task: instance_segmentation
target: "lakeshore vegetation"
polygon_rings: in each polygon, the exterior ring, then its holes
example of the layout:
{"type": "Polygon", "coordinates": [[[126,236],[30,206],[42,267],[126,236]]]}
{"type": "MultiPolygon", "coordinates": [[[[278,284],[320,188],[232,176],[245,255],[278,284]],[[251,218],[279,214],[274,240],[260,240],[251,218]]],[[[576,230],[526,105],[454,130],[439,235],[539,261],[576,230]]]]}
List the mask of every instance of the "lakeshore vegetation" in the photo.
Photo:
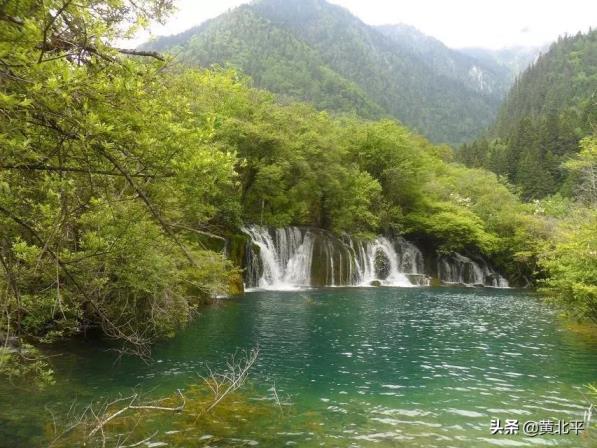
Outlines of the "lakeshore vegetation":
{"type": "MultiPolygon", "coordinates": [[[[21,0],[0,3],[0,317],[0,370],[14,381],[32,376],[49,383],[52,377],[35,347],[77,334],[99,332],[121,343],[122,351],[148,356],[152,342],[171,335],[191,318],[197,307],[214,297],[238,291],[239,267],[223,255],[224,240],[234,236],[244,222],[275,226],[304,225],[364,236],[392,232],[422,241],[444,252],[461,251],[484,256],[518,285],[536,285],[577,318],[597,321],[597,143],[591,121],[577,137],[571,138],[556,168],[567,189],[544,188],[542,195],[529,195],[525,183],[481,163],[464,165],[449,146],[433,144],[393,119],[371,121],[352,114],[331,114],[304,103],[280,100],[272,93],[252,87],[249,77],[230,69],[182,67],[172,58],[147,50],[120,49],[113,45],[150,21],[164,19],[174,6],[169,0],[51,1],[21,0]]],[[[519,147],[510,141],[511,153],[519,147]]]]}

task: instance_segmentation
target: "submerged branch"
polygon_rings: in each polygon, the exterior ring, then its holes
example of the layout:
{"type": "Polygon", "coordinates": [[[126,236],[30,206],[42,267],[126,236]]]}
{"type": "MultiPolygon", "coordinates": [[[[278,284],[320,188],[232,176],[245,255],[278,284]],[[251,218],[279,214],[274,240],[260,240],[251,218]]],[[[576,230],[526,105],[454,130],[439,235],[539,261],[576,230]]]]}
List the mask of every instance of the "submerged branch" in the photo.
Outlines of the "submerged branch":
{"type": "Polygon", "coordinates": [[[99,422],[89,434],[90,438],[94,436],[98,431],[102,432],[106,424],[123,414],[129,410],[155,410],[162,411],[179,412],[183,410],[186,404],[186,398],[178,388],[177,392],[183,402],[178,406],[174,407],[170,407],[151,405],[135,405],[134,403],[138,398],[138,394],[134,394],[133,396],[117,400],[107,405],[106,408],[116,403],[130,398],[129,404],[126,406],[118,410],[103,418],[97,417],[99,422]]]}
{"type": "Polygon", "coordinates": [[[212,391],[214,395],[214,399],[208,408],[203,413],[208,413],[213,409],[229,394],[237,390],[245,383],[249,371],[257,359],[259,354],[259,348],[257,347],[244,354],[244,359],[237,361],[233,355],[227,364],[228,370],[222,374],[214,373],[208,367],[209,375],[206,377],[200,376],[206,384],[212,391]]]}
{"type": "MultiPolygon", "coordinates": [[[[48,409],[52,416],[54,437],[49,446],[107,446],[112,443],[121,448],[130,448],[147,444],[161,431],[155,431],[153,420],[162,413],[168,413],[183,421],[193,421],[196,425],[197,419],[207,414],[246,383],[249,371],[259,356],[259,348],[238,352],[228,358],[225,371],[217,373],[208,368],[209,376],[203,379],[205,384],[191,385],[185,393],[177,388],[176,395],[144,402],[140,393],[136,391],[128,396],[122,396],[110,401],[93,402],[75,412],[75,404],[72,405],[64,422],[57,421],[53,413],[48,409]],[[206,389],[215,395],[206,394],[206,389]]],[[[281,409],[281,404],[278,399],[278,405],[281,409]]],[[[235,403],[231,401],[233,408],[235,403]]]]}

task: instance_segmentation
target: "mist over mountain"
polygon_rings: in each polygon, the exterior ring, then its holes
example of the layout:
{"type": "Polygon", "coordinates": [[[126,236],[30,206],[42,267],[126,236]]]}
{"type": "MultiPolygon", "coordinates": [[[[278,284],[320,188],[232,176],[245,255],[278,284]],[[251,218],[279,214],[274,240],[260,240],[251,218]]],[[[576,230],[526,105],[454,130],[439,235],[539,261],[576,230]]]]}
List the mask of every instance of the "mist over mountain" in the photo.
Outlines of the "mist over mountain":
{"type": "Polygon", "coordinates": [[[345,9],[321,0],[261,0],[237,8],[178,35],[159,38],[148,43],[144,47],[175,54],[183,63],[200,66],[232,66],[249,75],[257,86],[275,92],[281,99],[288,98],[312,102],[317,108],[342,113],[356,113],[365,118],[393,117],[436,142],[458,144],[475,138],[494,121],[499,106],[514,77],[511,66],[483,55],[479,57],[452,49],[411,27],[403,25],[375,27],[369,26],[345,9]]]}
{"type": "Polygon", "coordinates": [[[498,49],[493,49],[472,47],[459,49],[460,53],[468,55],[485,64],[495,64],[500,67],[507,69],[510,74],[510,79],[513,81],[517,75],[521,74],[529,65],[536,61],[540,54],[548,50],[549,45],[535,47],[517,46],[498,49]]]}

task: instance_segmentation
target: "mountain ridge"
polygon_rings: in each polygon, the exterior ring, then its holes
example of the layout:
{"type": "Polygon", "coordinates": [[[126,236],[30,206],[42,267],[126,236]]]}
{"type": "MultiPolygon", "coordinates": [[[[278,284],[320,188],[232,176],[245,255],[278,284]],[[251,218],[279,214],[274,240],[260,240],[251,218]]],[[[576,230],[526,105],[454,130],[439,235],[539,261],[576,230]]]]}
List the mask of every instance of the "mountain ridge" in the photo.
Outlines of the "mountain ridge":
{"type": "Polygon", "coordinates": [[[508,90],[510,79],[510,70],[505,66],[490,60],[481,60],[458,50],[452,49],[439,40],[422,32],[410,25],[400,23],[376,26],[377,29],[403,47],[408,48],[412,52],[419,55],[429,62],[436,72],[455,79],[469,79],[475,89],[481,92],[497,95],[501,98],[508,90]],[[486,73],[490,76],[482,76],[486,73]]]}
{"type": "MultiPolygon", "coordinates": [[[[395,118],[435,142],[456,145],[473,139],[492,124],[512,76],[497,64],[482,61],[448,48],[438,40],[427,36],[428,41],[433,42],[432,51],[416,48],[387,27],[371,27],[344,8],[321,0],[261,0],[240,6],[180,34],[156,39],[142,46],[155,50],[175,53],[184,64],[204,66],[231,66],[249,75],[257,87],[269,90],[281,97],[312,102],[319,109],[343,113],[355,113],[364,118],[377,119],[383,117],[395,118]]],[[[409,34],[425,36],[416,29],[409,34]]]]}
{"type": "MultiPolygon", "coordinates": [[[[501,87],[485,91],[472,80],[437,70],[421,55],[396,42],[394,38],[367,24],[344,8],[319,0],[262,0],[240,6],[178,35],[153,40],[142,47],[160,51],[176,53],[181,61],[188,65],[211,66],[231,66],[249,75],[257,87],[269,90],[282,97],[312,102],[319,109],[343,113],[356,113],[365,118],[393,117],[436,142],[458,144],[476,137],[494,121],[505,90],[501,87]]],[[[504,74],[482,68],[480,78],[497,76],[489,85],[502,86],[504,74]]],[[[470,62],[470,55],[459,58],[470,62]]],[[[450,55],[455,51],[443,46],[450,55]]]]}

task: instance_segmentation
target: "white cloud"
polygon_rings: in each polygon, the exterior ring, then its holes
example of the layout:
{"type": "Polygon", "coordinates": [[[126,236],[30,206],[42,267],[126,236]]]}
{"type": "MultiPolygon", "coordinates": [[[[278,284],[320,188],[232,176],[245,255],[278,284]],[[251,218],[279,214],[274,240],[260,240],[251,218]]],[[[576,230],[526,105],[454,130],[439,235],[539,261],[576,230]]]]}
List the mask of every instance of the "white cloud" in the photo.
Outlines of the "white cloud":
{"type": "Polygon", "coordinates": [[[538,45],[555,40],[560,35],[566,33],[575,33],[580,30],[585,31],[592,25],[597,25],[597,2],[586,0],[551,1],[547,0],[502,0],[498,1],[466,0],[454,0],[444,1],[432,0],[400,1],[378,0],[333,0],[334,3],[341,4],[368,23],[375,24],[403,22],[412,25],[424,32],[437,38],[452,47],[479,46],[493,48],[517,45],[538,45]]]}
{"type": "MultiPolygon", "coordinates": [[[[455,48],[475,46],[493,48],[520,45],[540,45],[554,40],[563,33],[574,34],[579,31],[585,31],[591,26],[597,25],[597,2],[589,0],[567,0],[563,1],[537,0],[443,0],[330,0],[334,3],[345,7],[365,22],[373,25],[397,23],[409,24],[455,48]]],[[[140,34],[130,45],[135,45],[145,40],[151,35],[176,34],[241,4],[247,2],[240,0],[178,0],[177,4],[179,11],[171,17],[165,25],[156,25],[151,28],[151,33],[140,34]]]]}

